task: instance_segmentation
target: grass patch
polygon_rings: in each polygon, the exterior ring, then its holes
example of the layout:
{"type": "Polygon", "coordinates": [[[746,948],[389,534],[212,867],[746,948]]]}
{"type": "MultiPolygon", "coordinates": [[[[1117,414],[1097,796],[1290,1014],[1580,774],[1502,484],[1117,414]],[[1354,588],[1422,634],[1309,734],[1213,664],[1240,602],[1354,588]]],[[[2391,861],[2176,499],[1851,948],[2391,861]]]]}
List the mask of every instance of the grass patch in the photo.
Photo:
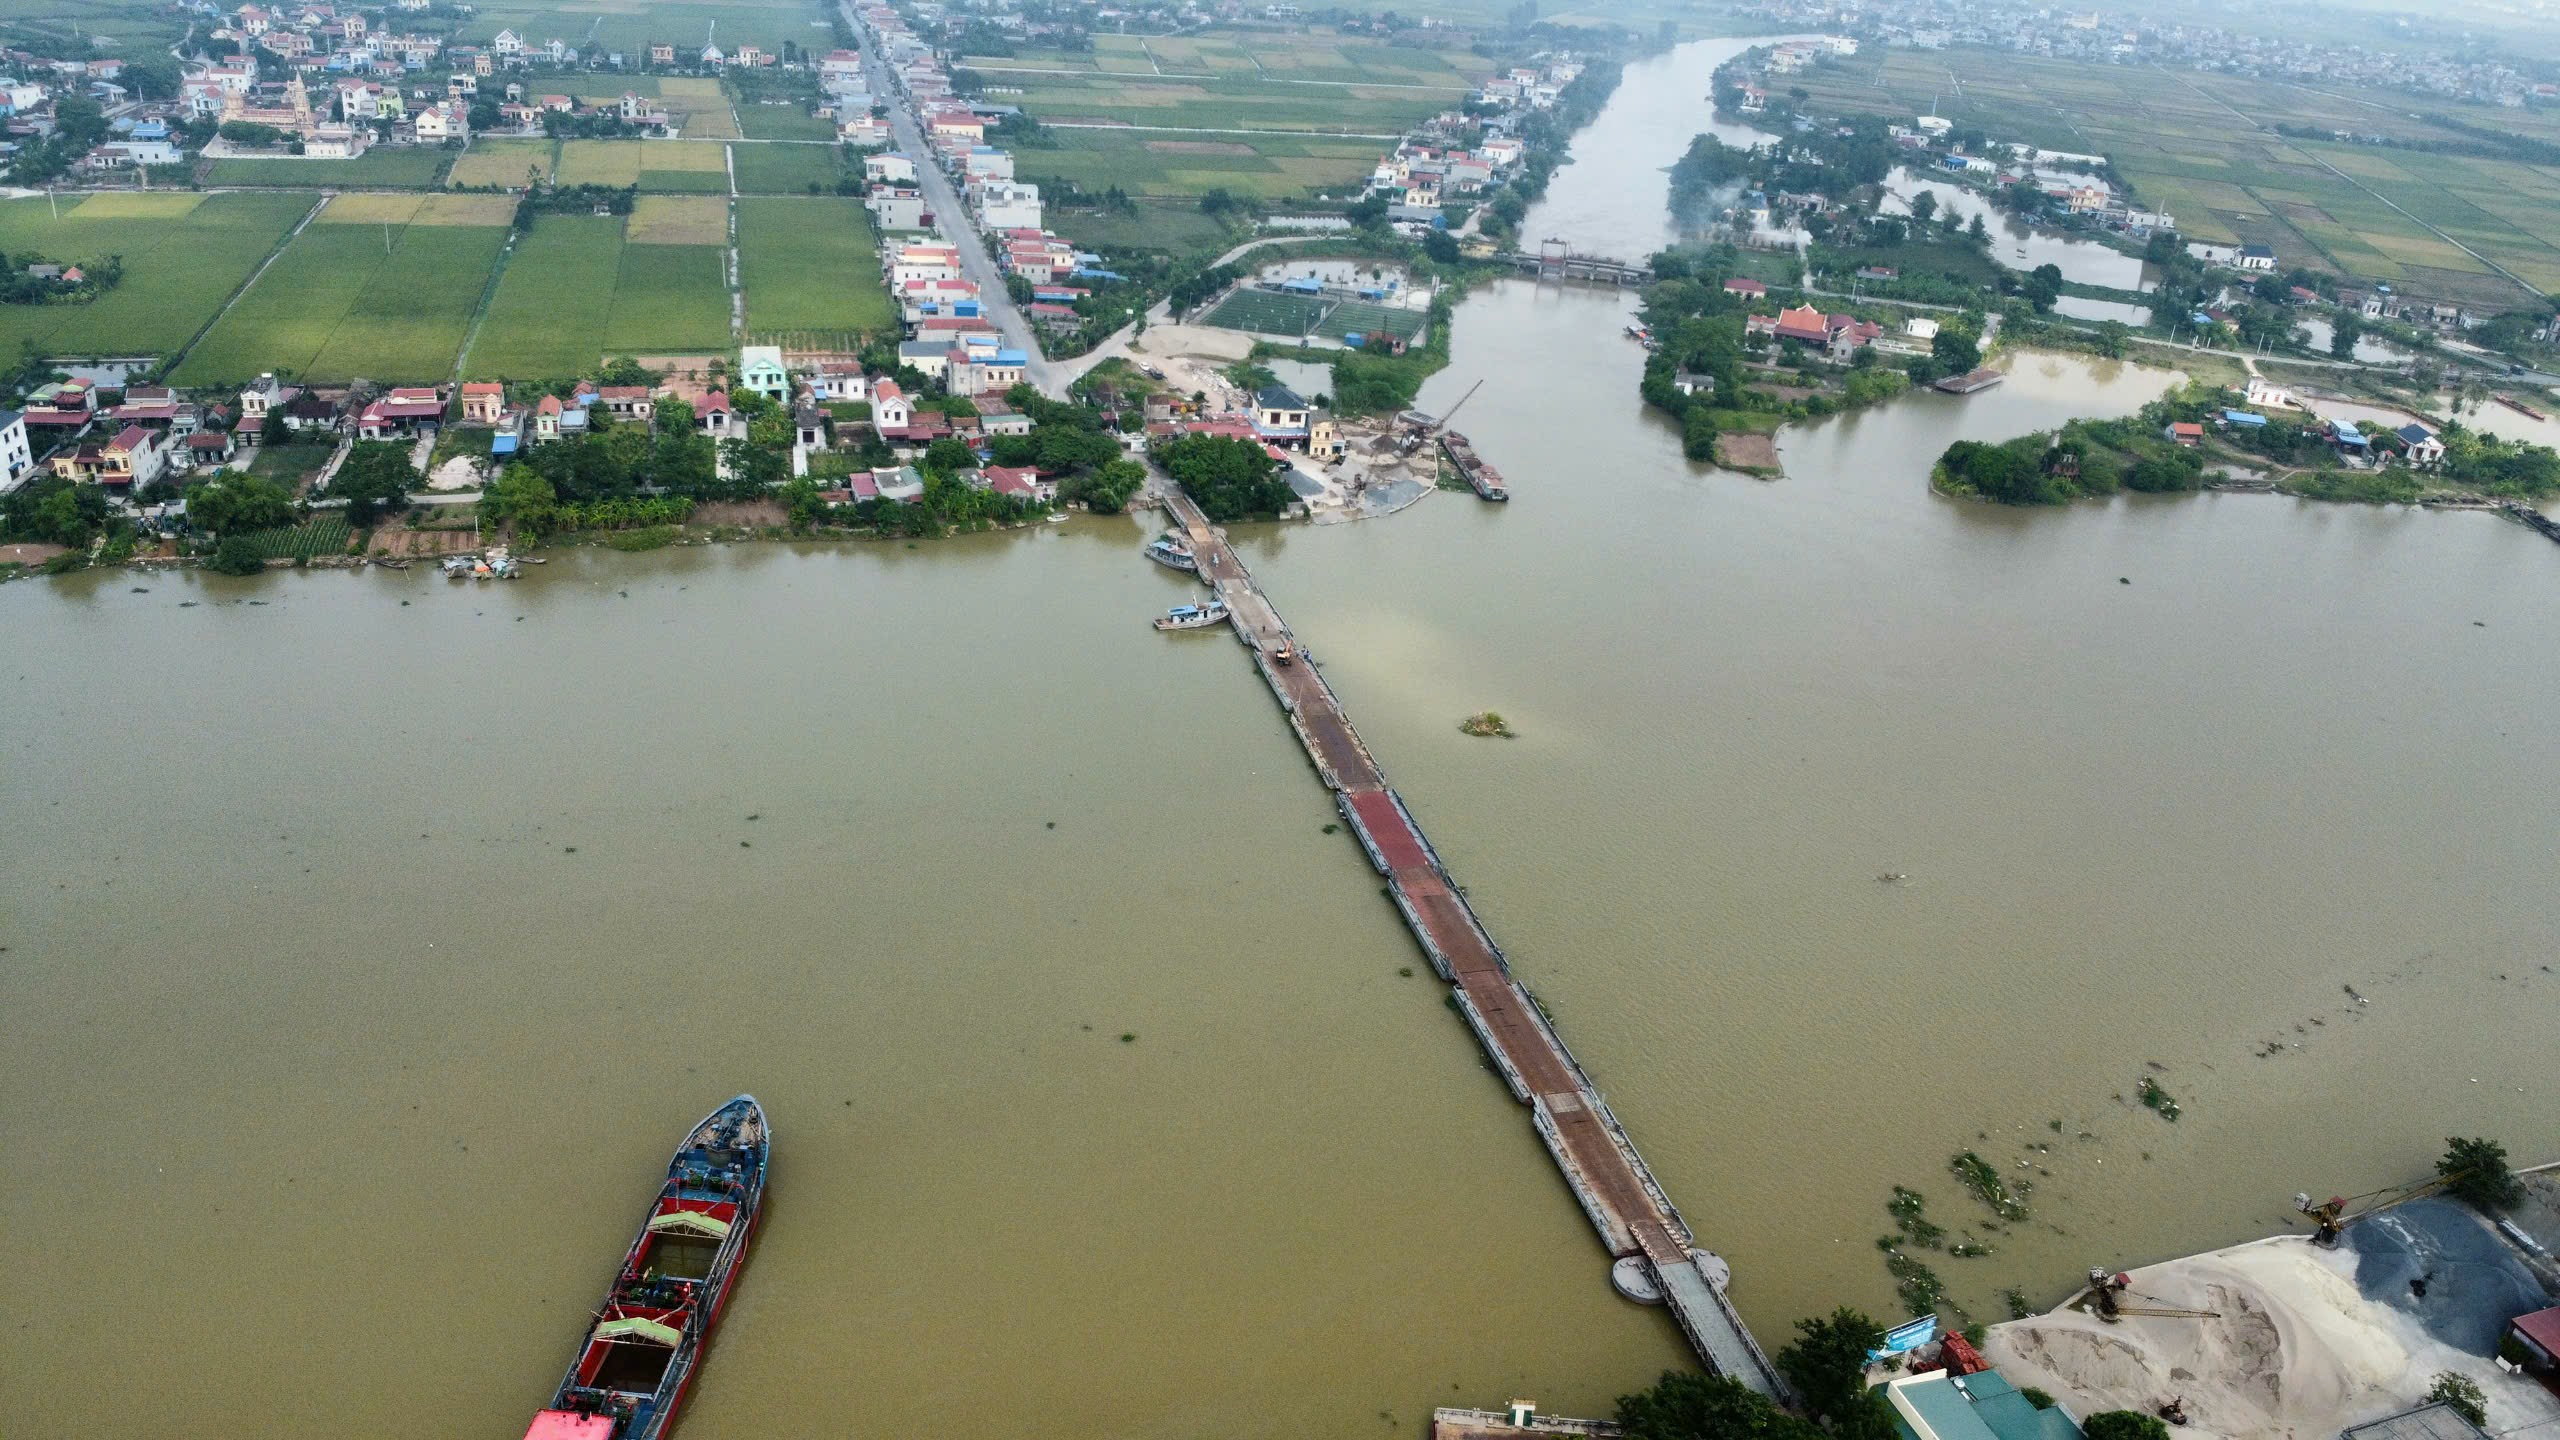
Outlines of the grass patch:
{"type": "Polygon", "coordinates": [[[252,453],[249,468],[251,474],[296,489],[324,465],[335,449],[331,444],[274,443],[260,446],[252,453]]]}

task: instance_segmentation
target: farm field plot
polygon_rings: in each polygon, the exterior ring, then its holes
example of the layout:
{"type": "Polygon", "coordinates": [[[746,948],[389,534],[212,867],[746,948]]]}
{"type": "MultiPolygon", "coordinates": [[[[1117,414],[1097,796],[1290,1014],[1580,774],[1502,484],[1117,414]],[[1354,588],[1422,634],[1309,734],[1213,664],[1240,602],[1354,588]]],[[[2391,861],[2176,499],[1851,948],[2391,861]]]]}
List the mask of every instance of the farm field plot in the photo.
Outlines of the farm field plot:
{"type": "Polygon", "coordinates": [[[745,198],[738,201],[742,284],[746,292],[748,329],[759,336],[785,332],[864,332],[877,335],[894,329],[898,316],[880,280],[876,238],[861,203],[849,198],[820,198],[745,198]]]}
{"type": "Polygon", "coordinates": [[[687,140],[570,140],[562,142],[556,177],[562,185],[636,186],[645,191],[725,193],[727,189],[725,146],[714,142],[687,140]]]}
{"type": "MultiPolygon", "coordinates": [[[[2394,142],[2427,143],[2469,138],[2425,115],[2294,87],[2213,74],[2023,58],[2002,52],[1893,52],[1819,66],[1798,76],[1820,110],[1915,115],[1932,103],[1958,125],[2061,150],[2107,154],[2144,204],[2174,214],[2181,234],[2199,241],[2270,244],[2283,264],[2330,270],[2368,282],[2391,282],[2417,295],[2494,309],[2524,304],[2531,298],[2497,267],[2540,287],[2560,283],[2560,250],[2544,237],[2560,237],[2560,180],[2525,162],[2437,155],[2391,143],[2354,145],[2288,137],[2276,129],[2349,130],[2394,142]]],[[[2446,103],[2436,109],[2456,120],[2506,134],[2525,128],[2517,112],[2446,103]]]]}
{"type": "Polygon", "coordinates": [[[807,5],[760,0],[724,4],[714,0],[668,0],[664,3],[646,3],[642,0],[568,0],[564,3],[539,4],[520,0],[500,0],[481,9],[457,32],[462,41],[484,43],[502,28],[513,28],[531,45],[541,45],[556,37],[584,53],[597,50],[644,56],[647,44],[662,42],[675,45],[681,55],[715,41],[726,51],[750,42],[775,53],[786,40],[806,45],[825,41],[826,29],[812,23],[817,17],[807,5]]]}
{"type": "Polygon", "coordinates": [[[808,103],[776,100],[760,101],[740,101],[735,106],[736,121],[744,138],[760,140],[812,141],[833,142],[836,133],[833,123],[813,116],[808,103]]]}
{"type": "Polygon", "coordinates": [[[173,376],[174,383],[214,385],[246,380],[266,371],[288,371],[305,380],[332,384],[359,377],[393,383],[440,381],[449,372],[507,234],[503,226],[448,223],[393,223],[371,214],[380,207],[359,205],[344,223],[332,223],[326,213],[302,232],[186,358],[173,376]]]}
{"type": "Polygon", "coordinates": [[[62,264],[122,254],[123,282],[88,305],[0,306],[0,346],[13,355],[28,341],[50,355],[167,355],[195,335],[311,208],[311,196],[243,193],[206,196],[173,192],[147,195],[101,194],[62,204],[59,220],[42,198],[0,202],[0,248],[16,256],[39,255],[62,264]]]}
{"type": "Polygon", "coordinates": [[[812,184],[829,191],[847,171],[840,148],[833,145],[741,142],[730,148],[739,192],[746,194],[805,194],[812,184]]]}
{"type": "Polygon", "coordinates": [[[1348,185],[1365,176],[1377,161],[1379,142],[1362,139],[1257,135],[1202,135],[1115,128],[1052,131],[1056,147],[1015,151],[1017,174],[1031,181],[1063,179],[1089,191],[1117,186],[1136,196],[1196,196],[1216,187],[1272,200],[1348,185]]]}
{"type": "Polygon", "coordinates": [[[520,189],[527,184],[528,172],[538,172],[546,181],[555,173],[560,143],[546,138],[477,138],[451,168],[447,183],[454,187],[502,187],[520,189]]]}
{"type": "Polygon", "coordinates": [[[466,362],[465,373],[474,378],[545,379],[586,374],[613,353],[720,351],[732,346],[722,246],[630,244],[620,217],[545,216],[517,242],[466,362]]]}
{"type": "Polygon", "coordinates": [[[728,203],[724,198],[700,196],[649,196],[639,197],[625,227],[627,243],[636,244],[725,246],[728,238],[728,203]]]}
{"type": "Polygon", "coordinates": [[[1185,200],[1136,200],[1131,214],[1111,210],[1056,207],[1047,212],[1050,226],[1077,247],[1117,256],[1152,252],[1178,257],[1214,256],[1233,246],[1236,239],[1220,221],[1201,213],[1196,203],[1185,200]]]}
{"type": "Polygon", "coordinates": [[[324,160],[289,158],[219,159],[211,164],[207,183],[218,186],[242,185],[323,188],[434,188],[442,183],[447,167],[462,153],[435,146],[384,146],[377,146],[354,160],[324,160]]]}
{"type": "Polygon", "coordinates": [[[1023,92],[1007,98],[1038,119],[1177,128],[1267,130],[1395,136],[1448,105],[1450,96],[1430,91],[1384,89],[1369,86],[1292,84],[1241,76],[1196,80],[1088,73],[1002,76],[1007,86],[1023,92]]]}

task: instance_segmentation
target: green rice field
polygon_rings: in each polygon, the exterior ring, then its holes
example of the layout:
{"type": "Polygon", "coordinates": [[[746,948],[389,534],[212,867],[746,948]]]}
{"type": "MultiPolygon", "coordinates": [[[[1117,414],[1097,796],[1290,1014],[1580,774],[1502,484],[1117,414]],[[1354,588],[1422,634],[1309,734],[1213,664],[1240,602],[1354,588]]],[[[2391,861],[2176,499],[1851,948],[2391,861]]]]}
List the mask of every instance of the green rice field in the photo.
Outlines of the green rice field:
{"type": "Polygon", "coordinates": [[[833,141],[836,132],[834,122],[814,117],[806,103],[764,103],[741,101],[735,105],[735,114],[743,137],[754,140],[833,141]]]}
{"type": "Polygon", "coordinates": [[[436,147],[378,145],[354,160],[323,160],[292,158],[223,159],[212,162],[207,183],[218,186],[242,185],[323,188],[431,188],[442,184],[447,169],[463,152],[436,147]]]}
{"type": "Polygon", "coordinates": [[[446,183],[455,187],[500,187],[520,190],[526,186],[529,170],[547,178],[554,174],[558,159],[559,142],[547,138],[475,138],[466,152],[453,164],[446,183]]]}
{"type": "Polygon", "coordinates": [[[463,369],[474,379],[546,379],[584,374],[612,355],[721,352],[731,348],[730,307],[721,246],[628,244],[620,217],[545,216],[517,242],[463,369]]]}
{"type": "Polygon", "coordinates": [[[1309,85],[1234,76],[1203,80],[1169,79],[1151,76],[1061,73],[995,75],[988,79],[1022,91],[1003,97],[1039,119],[1202,129],[1274,130],[1395,136],[1447,106],[1458,92],[1402,90],[1363,85],[1309,85]]]}
{"type": "Polygon", "coordinates": [[[777,0],[748,0],[744,3],[716,3],[712,0],[572,0],[544,5],[522,0],[497,0],[479,9],[460,29],[457,39],[483,43],[501,28],[513,28],[532,46],[557,37],[585,53],[618,51],[644,60],[649,43],[673,43],[688,62],[714,34],[725,51],[750,42],[777,54],[783,41],[826,47],[830,32],[812,22],[819,18],[808,5],[777,0]]]}
{"type": "Polygon", "coordinates": [[[875,235],[860,201],[849,198],[758,198],[738,201],[742,275],[750,331],[757,334],[791,331],[858,331],[876,335],[895,330],[898,315],[881,282],[875,235]]]}
{"type": "Polygon", "coordinates": [[[562,142],[555,177],[563,185],[635,186],[644,191],[675,193],[728,193],[726,146],[716,141],[680,140],[571,140],[562,142]]]}
{"type": "Polygon", "coordinates": [[[730,148],[738,187],[741,194],[805,194],[812,183],[829,192],[846,170],[840,148],[834,145],[737,143],[730,148]]]}
{"type": "Polygon", "coordinates": [[[1034,183],[1064,180],[1090,192],[1116,186],[1133,195],[1190,197],[1221,187],[1235,194],[1275,200],[1342,190],[1357,185],[1373,168],[1389,142],[1356,138],[1181,134],[1132,129],[1052,130],[1055,148],[1028,148],[1015,151],[1016,174],[1034,183]]]}
{"type": "Polygon", "coordinates": [[[1464,48],[1427,49],[1343,34],[1325,26],[1283,33],[1264,30],[1209,31],[1175,36],[1096,35],[1090,53],[1028,50],[1009,57],[970,57],[961,64],[1007,71],[1051,71],[1192,79],[1236,76],[1351,84],[1434,86],[1462,93],[1493,68],[1490,61],[1464,48]]]}
{"type": "Polygon", "coordinates": [[[174,192],[148,195],[107,194],[62,199],[59,220],[46,199],[0,200],[0,248],[16,256],[39,255],[58,263],[78,263],[120,253],[124,269],[123,283],[86,305],[0,306],[0,348],[13,356],[30,340],[49,355],[164,355],[176,351],[203,327],[313,205],[309,196],[241,193],[206,196],[174,192]]]}
{"type": "Polygon", "coordinates": [[[448,376],[507,233],[502,226],[422,223],[328,223],[325,210],[321,221],[308,226],[186,357],[171,378],[178,385],[218,386],[248,380],[265,371],[286,371],[306,380],[332,384],[360,377],[384,383],[426,383],[448,376]]]}

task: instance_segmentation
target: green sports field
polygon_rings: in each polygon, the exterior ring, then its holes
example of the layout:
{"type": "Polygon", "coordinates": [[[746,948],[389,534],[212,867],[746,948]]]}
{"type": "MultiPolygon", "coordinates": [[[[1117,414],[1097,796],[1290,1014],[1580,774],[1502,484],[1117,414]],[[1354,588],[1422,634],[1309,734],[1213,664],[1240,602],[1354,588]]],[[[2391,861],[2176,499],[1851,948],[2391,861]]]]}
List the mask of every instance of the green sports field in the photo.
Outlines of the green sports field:
{"type": "Polygon", "coordinates": [[[550,379],[589,373],[604,359],[620,354],[721,352],[733,348],[722,246],[629,243],[620,217],[545,216],[516,244],[465,365],[464,374],[475,379],[550,379]]]}
{"type": "MultiPolygon", "coordinates": [[[[223,386],[275,369],[323,384],[363,378],[386,383],[427,383],[448,376],[507,233],[503,225],[392,221],[378,207],[359,203],[343,220],[332,220],[328,211],[296,237],[250,289],[211,329],[171,377],[179,385],[223,386]]],[[[363,203],[377,197],[342,197],[363,203]]]]}
{"type": "Polygon", "coordinates": [[[895,330],[897,314],[881,282],[876,239],[863,205],[853,198],[743,198],[738,203],[739,236],[749,331],[761,336],[785,332],[861,332],[877,336],[895,330]]]}
{"type": "Polygon", "coordinates": [[[36,255],[58,263],[81,263],[120,253],[125,273],[121,285],[85,305],[0,306],[0,347],[13,356],[29,340],[47,355],[167,355],[194,337],[313,205],[310,196],[240,193],[209,196],[172,192],[145,195],[107,194],[62,199],[59,219],[45,199],[0,201],[0,248],[18,257],[36,255]]]}
{"type": "Polygon", "coordinates": [[[1283,337],[1312,336],[1341,340],[1352,334],[1390,334],[1409,340],[1419,335],[1427,325],[1427,312],[1326,296],[1312,297],[1248,288],[1233,291],[1199,320],[1204,325],[1283,337]]]}

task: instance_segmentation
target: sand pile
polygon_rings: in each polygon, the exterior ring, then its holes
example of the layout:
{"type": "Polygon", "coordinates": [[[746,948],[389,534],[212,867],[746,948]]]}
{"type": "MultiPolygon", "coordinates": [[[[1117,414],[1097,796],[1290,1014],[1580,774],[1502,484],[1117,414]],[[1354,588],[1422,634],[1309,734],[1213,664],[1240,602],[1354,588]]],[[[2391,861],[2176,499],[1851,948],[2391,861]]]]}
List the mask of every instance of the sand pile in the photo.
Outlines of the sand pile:
{"type": "Polygon", "coordinates": [[[2043,1387],[2079,1416],[2110,1408],[2153,1412],[2165,1402],[2183,1397],[2192,1434],[2239,1440],[2329,1440],[2343,1428],[2406,1408],[2422,1397],[2436,1372],[2454,1369],[2473,1376],[2490,1395],[2492,1431],[2560,1412],[2540,1389],[2497,1373],[2491,1361],[2449,1348],[2409,1317],[2364,1297],[2355,1282],[2353,1255],[2317,1249],[2300,1238],[2282,1237],[2132,1271],[2127,1306],[2214,1311],[2210,1318],[2129,1315],[2115,1325],[2070,1309],[1993,1327],[1983,1351],[2014,1385],[2043,1387]]]}

